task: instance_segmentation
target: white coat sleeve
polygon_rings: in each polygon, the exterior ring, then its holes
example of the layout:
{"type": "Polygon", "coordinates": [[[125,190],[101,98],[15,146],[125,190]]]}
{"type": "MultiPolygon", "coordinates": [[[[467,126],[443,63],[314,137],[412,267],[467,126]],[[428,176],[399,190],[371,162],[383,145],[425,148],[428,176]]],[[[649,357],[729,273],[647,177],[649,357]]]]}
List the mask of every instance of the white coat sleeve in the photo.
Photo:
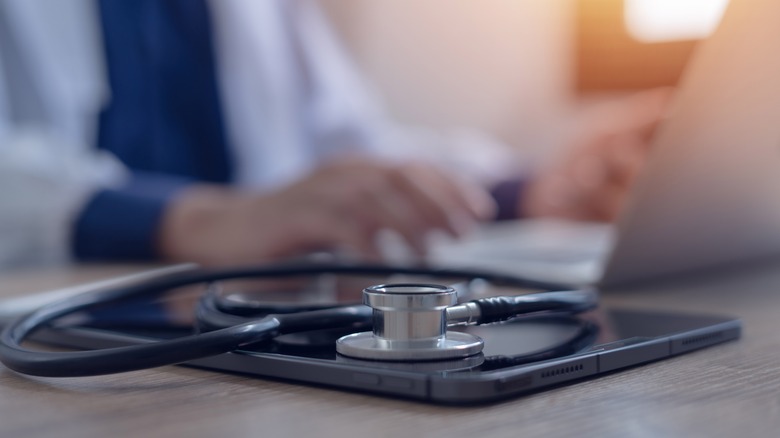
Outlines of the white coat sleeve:
{"type": "Polygon", "coordinates": [[[109,156],[69,152],[65,154],[58,152],[58,142],[43,131],[35,129],[20,129],[11,127],[0,134],[0,243],[0,267],[24,264],[43,264],[60,263],[70,259],[73,224],[86,203],[99,188],[108,185],[108,181],[121,179],[125,170],[109,156]]]}
{"type": "Polygon", "coordinates": [[[47,264],[64,262],[70,258],[70,244],[72,225],[78,213],[94,192],[100,188],[117,184],[125,177],[125,171],[117,161],[106,155],[95,154],[88,150],[88,145],[65,145],[62,140],[42,126],[33,124],[22,126],[15,121],[10,107],[2,65],[3,59],[0,51],[0,268],[28,264],[47,264]]]}

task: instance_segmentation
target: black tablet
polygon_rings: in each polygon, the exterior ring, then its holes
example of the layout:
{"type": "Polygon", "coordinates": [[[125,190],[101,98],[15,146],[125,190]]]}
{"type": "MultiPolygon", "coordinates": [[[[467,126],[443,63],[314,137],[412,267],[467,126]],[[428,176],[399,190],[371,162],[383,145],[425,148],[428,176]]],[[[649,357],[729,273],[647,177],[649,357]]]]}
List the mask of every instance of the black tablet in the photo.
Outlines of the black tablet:
{"type": "MultiPolygon", "coordinates": [[[[458,360],[418,362],[380,362],[347,358],[336,353],[335,342],[347,330],[334,330],[287,335],[253,348],[212,357],[184,364],[221,372],[239,373],[250,377],[283,379],[291,383],[323,385],[348,390],[448,404],[470,404],[488,402],[529,393],[670,357],[738,338],[741,332],[741,321],[729,317],[604,307],[579,317],[549,316],[517,319],[503,323],[459,329],[484,338],[485,348],[481,354],[458,360]]],[[[175,301],[164,303],[134,303],[103,310],[81,321],[72,320],[38,333],[36,339],[47,343],[88,349],[109,347],[169,338],[191,333],[190,308],[175,301]]]]}

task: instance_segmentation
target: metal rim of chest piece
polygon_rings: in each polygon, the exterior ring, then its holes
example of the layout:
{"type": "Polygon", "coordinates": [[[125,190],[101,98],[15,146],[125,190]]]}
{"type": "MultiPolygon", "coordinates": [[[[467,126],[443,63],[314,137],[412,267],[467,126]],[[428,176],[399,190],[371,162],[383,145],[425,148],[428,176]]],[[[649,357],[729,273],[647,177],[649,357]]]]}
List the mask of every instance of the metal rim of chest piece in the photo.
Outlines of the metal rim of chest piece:
{"type": "Polygon", "coordinates": [[[447,320],[446,309],[457,303],[456,291],[450,287],[431,284],[388,284],[368,287],[363,292],[363,303],[373,308],[373,331],[348,335],[338,339],[336,346],[338,353],[352,358],[385,361],[428,361],[461,358],[479,354],[485,345],[481,338],[466,333],[447,331],[447,320]]]}

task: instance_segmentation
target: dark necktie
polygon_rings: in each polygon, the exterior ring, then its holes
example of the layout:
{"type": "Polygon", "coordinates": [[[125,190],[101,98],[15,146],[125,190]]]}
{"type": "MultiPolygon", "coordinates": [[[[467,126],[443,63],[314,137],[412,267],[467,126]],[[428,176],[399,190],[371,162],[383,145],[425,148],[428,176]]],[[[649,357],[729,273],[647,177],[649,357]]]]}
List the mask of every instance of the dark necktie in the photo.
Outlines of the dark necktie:
{"type": "Polygon", "coordinates": [[[202,181],[227,182],[231,180],[232,168],[220,105],[211,35],[212,31],[208,8],[205,0],[99,0],[109,79],[112,97],[100,118],[98,146],[113,153],[132,169],[178,175],[202,181]]]}

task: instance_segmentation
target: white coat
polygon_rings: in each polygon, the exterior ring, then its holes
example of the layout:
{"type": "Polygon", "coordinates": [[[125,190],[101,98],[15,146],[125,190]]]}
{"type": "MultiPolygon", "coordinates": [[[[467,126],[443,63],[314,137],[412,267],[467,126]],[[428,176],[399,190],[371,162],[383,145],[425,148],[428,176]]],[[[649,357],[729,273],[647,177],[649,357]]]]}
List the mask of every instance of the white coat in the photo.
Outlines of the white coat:
{"type": "MultiPolygon", "coordinates": [[[[227,128],[234,143],[239,184],[266,190],[298,178],[324,160],[341,154],[358,152],[393,158],[408,157],[411,153],[428,155],[433,160],[460,158],[465,166],[495,176],[497,162],[506,162],[504,154],[479,136],[443,136],[427,131],[403,129],[389,121],[315,6],[305,0],[212,0],[219,77],[227,128]],[[444,155],[440,148],[446,143],[449,151],[444,155]],[[479,144],[479,153],[473,153],[475,143],[479,144]],[[472,153],[460,154],[458,148],[472,153]]],[[[70,259],[71,228],[81,209],[97,189],[121,184],[128,172],[113,156],[95,151],[97,114],[109,97],[96,0],[0,0],[0,267],[32,263],[57,263],[70,259]]]]}

